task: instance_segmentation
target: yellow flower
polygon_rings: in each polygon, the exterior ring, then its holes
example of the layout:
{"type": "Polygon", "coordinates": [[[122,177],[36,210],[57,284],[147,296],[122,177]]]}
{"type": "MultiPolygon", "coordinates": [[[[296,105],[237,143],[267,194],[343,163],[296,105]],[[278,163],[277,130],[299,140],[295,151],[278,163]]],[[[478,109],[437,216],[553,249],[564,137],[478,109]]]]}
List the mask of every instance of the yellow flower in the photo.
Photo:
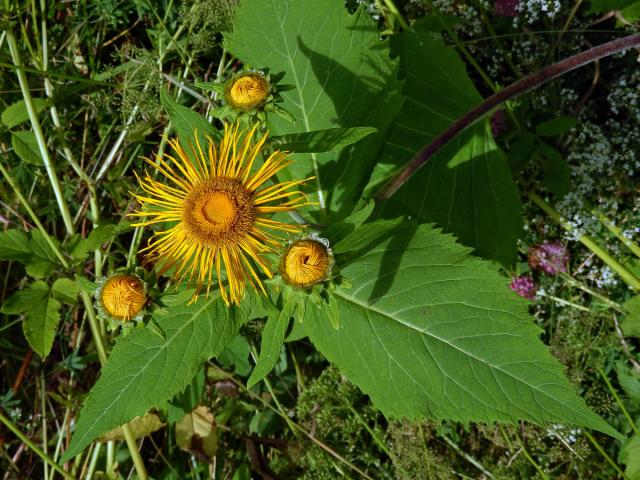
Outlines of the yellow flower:
{"type": "Polygon", "coordinates": [[[269,180],[278,172],[290,164],[286,153],[275,151],[258,167],[255,162],[266,140],[266,135],[254,142],[255,126],[242,138],[237,125],[225,126],[225,135],[218,146],[209,140],[206,156],[196,136],[193,151],[196,160],[192,164],[177,140],[170,140],[175,156],[166,154],[156,159],[156,164],[146,158],[147,163],[164,175],[165,181],[156,181],[147,174],[144,180],[138,178],[141,188],[148,196],[134,194],[147,210],[136,212],[133,216],[149,218],[134,226],[171,222],[178,223],[155,234],[145,249],[148,261],[157,262],[161,274],[174,267],[173,278],[179,282],[185,280],[196,287],[196,297],[205,283],[207,294],[213,282],[214,268],[222,297],[227,304],[240,302],[243,296],[246,282],[265,293],[264,287],[255,265],[268,277],[273,276],[264,258],[264,253],[275,253],[283,240],[268,230],[297,233],[303,228],[267,218],[272,213],[290,211],[309,204],[307,196],[296,188],[309,179],[269,184],[269,180]],[[225,274],[228,287],[224,286],[225,274]]]}
{"type": "Polygon", "coordinates": [[[299,287],[307,288],[328,278],[333,262],[331,251],[328,245],[328,241],[321,239],[315,236],[309,238],[298,240],[292,243],[285,252],[281,259],[280,270],[283,277],[289,284],[299,287]]]}
{"type": "Polygon", "coordinates": [[[146,300],[143,283],[136,275],[116,274],[106,279],[106,280],[98,292],[97,296],[100,307],[109,317],[122,321],[129,321],[135,318],[142,310],[146,300]]]}
{"type": "Polygon", "coordinates": [[[270,92],[270,87],[268,82],[264,75],[259,72],[242,73],[230,79],[225,87],[225,100],[231,106],[240,110],[247,111],[260,106],[265,102],[270,92]]]}

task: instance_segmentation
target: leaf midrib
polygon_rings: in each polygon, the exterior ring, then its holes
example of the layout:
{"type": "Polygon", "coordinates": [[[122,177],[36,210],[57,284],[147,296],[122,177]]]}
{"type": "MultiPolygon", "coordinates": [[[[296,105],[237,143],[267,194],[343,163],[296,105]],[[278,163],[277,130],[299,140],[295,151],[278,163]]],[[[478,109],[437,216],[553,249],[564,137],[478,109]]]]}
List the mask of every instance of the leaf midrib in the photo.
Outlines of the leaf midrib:
{"type": "MultiPolygon", "coordinates": [[[[528,383],[499,367],[483,359],[479,358],[463,349],[432,333],[417,328],[401,319],[393,317],[388,313],[358,299],[344,294],[345,293],[338,290],[334,293],[347,301],[361,308],[366,311],[372,311],[392,321],[397,322],[406,327],[417,332],[428,336],[446,345],[455,349],[492,369],[499,371],[534,390],[540,392],[545,396],[557,401],[554,397],[542,390],[538,387],[528,383]]],[[[562,401],[561,403],[569,408],[577,414],[579,413],[562,401]]]]}
{"type": "MultiPolygon", "coordinates": [[[[275,0],[272,0],[274,15],[276,15],[279,21],[277,22],[280,27],[280,33],[282,34],[283,44],[285,46],[287,55],[286,55],[294,80],[300,103],[300,110],[301,110],[306,131],[311,131],[310,123],[307,114],[304,99],[302,92],[302,86],[299,80],[290,50],[289,45],[284,27],[286,19],[279,17],[278,4],[275,0]]],[[[317,191],[319,202],[319,206],[321,209],[325,209],[325,203],[321,180],[318,165],[316,152],[310,154],[312,160],[317,187],[317,191]]],[[[286,5],[287,12],[289,8],[289,2],[286,5]]]]}

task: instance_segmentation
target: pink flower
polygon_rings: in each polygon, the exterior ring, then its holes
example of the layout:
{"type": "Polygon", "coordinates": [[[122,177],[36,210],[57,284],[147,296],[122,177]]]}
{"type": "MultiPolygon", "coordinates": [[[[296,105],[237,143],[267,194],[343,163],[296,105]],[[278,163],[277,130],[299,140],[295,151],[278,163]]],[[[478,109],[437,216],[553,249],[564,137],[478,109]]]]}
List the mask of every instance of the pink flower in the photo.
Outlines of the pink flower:
{"type": "Polygon", "coordinates": [[[561,272],[566,272],[569,259],[569,254],[566,248],[560,242],[546,242],[530,249],[528,255],[528,262],[530,267],[535,270],[540,270],[549,275],[556,275],[561,272]]]}
{"type": "Polygon", "coordinates": [[[526,275],[521,275],[523,276],[516,277],[512,279],[510,285],[510,289],[517,293],[518,295],[522,297],[530,300],[534,300],[537,289],[536,285],[531,277],[526,275]]]}
{"type": "Polygon", "coordinates": [[[518,15],[518,8],[519,0],[495,0],[494,6],[496,15],[506,17],[514,17],[518,15]]]}

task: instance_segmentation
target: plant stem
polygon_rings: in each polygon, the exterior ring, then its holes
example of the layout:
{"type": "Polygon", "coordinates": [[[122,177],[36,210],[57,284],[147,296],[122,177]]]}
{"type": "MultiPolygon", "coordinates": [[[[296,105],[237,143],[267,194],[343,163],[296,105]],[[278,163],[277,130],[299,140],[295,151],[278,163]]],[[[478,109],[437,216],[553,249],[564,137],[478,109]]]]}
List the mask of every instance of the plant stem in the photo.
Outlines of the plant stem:
{"type": "Polygon", "coordinates": [[[16,67],[16,72],[33,131],[37,141],[40,153],[60,211],[68,234],[71,235],[75,232],[71,216],[60,186],[56,171],[48,152],[46,143],[33,102],[26,76],[20,68],[22,64],[15,38],[11,29],[6,29],[7,39],[13,63],[16,67]]]}
{"type": "MultiPolygon", "coordinates": [[[[88,318],[91,329],[101,365],[104,367],[107,361],[106,351],[103,338],[97,320],[94,308],[88,293],[82,290],[81,295],[88,318]]],[[[125,424],[121,427],[129,450],[137,473],[141,480],[148,480],[148,475],[145,466],[130,428],[129,424],[125,424]]]]}
{"type": "Polygon", "coordinates": [[[62,253],[35,214],[26,198],[22,194],[15,182],[3,165],[0,162],[0,171],[14,192],[16,196],[27,212],[33,222],[41,233],[64,268],[68,268],[69,265],[62,253]]]}
{"type": "Polygon", "coordinates": [[[487,470],[484,466],[473,457],[465,452],[454,442],[447,435],[443,435],[442,437],[446,443],[454,449],[457,453],[474,466],[483,473],[484,476],[491,479],[495,479],[491,472],[487,470]]]}
{"type": "Polygon", "coordinates": [[[378,202],[383,202],[389,198],[434,155],[445,145],[464,129],[498,106],[566,73],[594,61],[640,45],[640,34],[635,34],[603,44],[580,53],[544,68],[512,84],[491,96],[470,110],[459,118],[421,150],[375,195],[378,202]]]}
{"type": "MultiPolygon", "coordinates": [[[[40,400],[41,404],[42,428],[42,439],[43,451],[45,455],[48,455],[47,446],[48,448],[47,416],[46,418],[46,385],[45,381],[44,372],[41,372],[41,390],[40,388],[41,398],[40,400]]],[[[49,480],[49,472],[46,461],[43,465],[44,471],[44,480],[49,480]]]]}
{"type": "Polygon", "coordinates": [[[411,29],[409,25],[400,12],[395,4],[393,0],[383,0],[387,8],[396,19],[402,28],[405,30],[411,29]]]}
{"type": "Polygon", "coordinates": [[[65,478],[74,480],[74,477],[67,472],[59,465],[55,462],[36,445],[25,435],[6,417],[0,411],[0,421],[10,430],[29,448],[41,458],[44,462],[48,463],[51,467],[65,478]]]}
{"type": "Polygon", "coordinates": [[[597,370],[605,382],[608,388],[622,412],[628,421],[634,433],[638,435],[638,429],[635,424],[632,418],[619,397],[616,391],[613,387],[605,372],[604,372],[600,366],[596,366],[597,370]]]}
{"type": "MultiPolygon", "coordinates": [[[[582,235],[577,239],[610,267],[614,271],[633,289],[637,291],[640,290],[640,280],[630,271],[616,260],[590,237],[586,235],[582,235]]],[[[528,192],[529,198],[539,207],[544,211],[556,222],[569,232],[573,232],[573,227],[550,205],[534,192],[528,192]]]]}
{"type": "Polygon", "coordinates": [[[593,210],[593,212],[602,224],[613,234],[633,253],[640,258],[640,246],[627,237],[625,237],[621,229],[617,226],[606,216],[601,212],[597,210],[593,210]]]}
{"type": "Polygon", "coordinates": [[[541,477],[545,480],[549,480],[549,478],[540,465],[535,461],[526,448],[522,442],[521,443],[521,448],[523,453],[531,465],[537,470],[541,477]]]}
{"type": "Polygon", "coordinates": [[[583,432],[593,445],[603,457],[616,471],[621,477],[628,480],[629,478],[611,458],[604,450],[594,437],[585,429],[583,432]]]}
{"type": "Polygon", "coordinates": [[[587,312],[591,312],[592,311],[588,308],[583,306],[563,299],[555,296],[544,293],[542,293],[538,292],[537,296],[538,295],[542,296],[561,304],[564,305],[583,311],[587,312]]]}
{"type": "Polygon", "coordinates": [[[623,314],[626,314],[626,312],[621,305],[587,286],[573,277],[563,272],[559,272],[559,275],[564,279],[570,284],[574,286],[596,298],[600,300],[611,308],[623,314]]]}

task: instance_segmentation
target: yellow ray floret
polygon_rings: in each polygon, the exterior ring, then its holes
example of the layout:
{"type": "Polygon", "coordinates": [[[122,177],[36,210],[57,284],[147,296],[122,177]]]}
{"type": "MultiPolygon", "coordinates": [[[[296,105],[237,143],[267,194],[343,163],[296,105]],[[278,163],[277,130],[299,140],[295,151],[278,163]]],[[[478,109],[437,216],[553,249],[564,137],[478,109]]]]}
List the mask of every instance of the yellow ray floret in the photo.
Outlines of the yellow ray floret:
{"type": "Polygon", "coordinates": [[[273,176],[291,163],[285,152],[274,151],[259,166],[257,160],[267,139],[266,135],[254,141],[257,125],[247,132],[239,132],[239,125],[225,126],[224,136],[217,146],[210,138],[204,151],[196,135],[192,161],[176,139],[169,141],[174,154],[146,161],[164,177],[163,181],[155,180],[146,174],[144,179],[137,177],[143,193],[134,195],[144,208],[131,216],[147,218],[133,226],[145,226],[159,223],[174,222],[173,226],[155,233],[144,250],[147,261],[155,263],[161,274],[173,268],[173,277],[179,283],[185,280],[196,287],[198,294],[205,285],[208,292],[216,281],[226,304],[241,302],[247,282],[257,290],[264,292],[261,276],[271,277],[272,273],[263,254],[277,252],[283,239],[276,232],[299,233],[302,226],[280,222],[267,217],[274,212],[291,211],[310,204],[307,197],[298,187],[310,179],[276,183],[271,182],[273,176]]]}

